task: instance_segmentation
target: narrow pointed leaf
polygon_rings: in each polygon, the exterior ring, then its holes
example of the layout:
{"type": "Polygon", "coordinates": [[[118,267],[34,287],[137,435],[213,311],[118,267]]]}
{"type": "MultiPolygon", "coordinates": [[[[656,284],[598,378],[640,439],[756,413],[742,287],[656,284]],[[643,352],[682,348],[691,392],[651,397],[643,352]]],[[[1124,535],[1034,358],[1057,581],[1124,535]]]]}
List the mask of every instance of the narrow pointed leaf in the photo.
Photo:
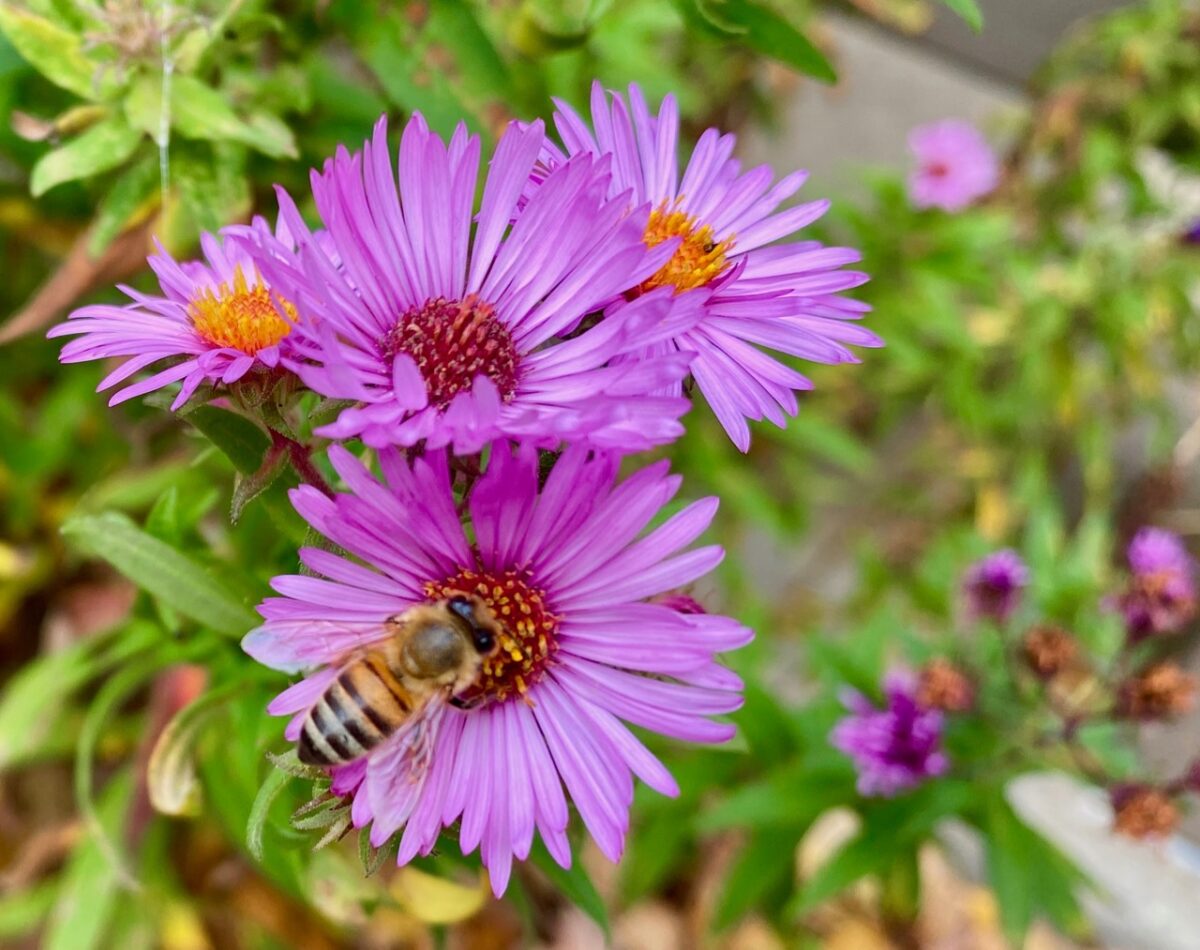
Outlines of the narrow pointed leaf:
{"type": "Polygon", "coordinates": [[[122,165],[134,154],[143,137],[142,132],[132,128],[122,117],[114,116],[93,126],[61,146],[43,155],[31,170],[30,189],[33,196],[37,197],[59,184],[97,175],[122,165]]]}
{"type": "Polygon", "coordinates": [[[240,636],[257,624],[257,616],[201,566],[189,557],[145,532],[126,516],[113,512],[72,517],[62,528],[63,534],[80,550],[106,561],[139,586],[179,613],[209,628],[231,636],[240,636]]]}

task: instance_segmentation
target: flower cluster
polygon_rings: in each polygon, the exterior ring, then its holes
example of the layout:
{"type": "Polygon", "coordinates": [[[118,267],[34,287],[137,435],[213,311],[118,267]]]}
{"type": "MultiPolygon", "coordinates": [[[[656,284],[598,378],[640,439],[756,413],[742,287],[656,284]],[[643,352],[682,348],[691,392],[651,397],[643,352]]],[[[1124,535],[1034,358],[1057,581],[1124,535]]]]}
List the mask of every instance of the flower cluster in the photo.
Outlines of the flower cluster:
{"type": "Polygon", "coordinates": [[[1191,764],[1173,780],[1153,782],[1129,775],[1126,763],[1101,759],[1083,735],[1093,727],[1134,740],[1139,724],[1176,718],[1195,708],[1200,682],[1174,660],[1159,656],[1148,638],[1178,631],[1192,615],[1195,594],[1192,561],[1179,537],[1163,529],[1147,528],[1137,533],[1126,552],[1131,571],[1119,595],[1100,599],[1094,609],[1118,612],[1126,629],[1114,656],[1100,654],[1064,626],[1044,619],[1021,623],[1036,607],[1023,601],[1033,573],[1014,550],[997,551],[968,566],[962,579],[967,621],[974,627],[949,656],[935,654],[915,674],[894,669],[885,679],[883,709],[853,691],[844,700],[851,714],[840,721],[830,736],[831,744],[851,758],[858,775],[857,789],[863,796],[892,796],[915,788],[951,768],[968,775],[979,764],[994,778],[1006,768],[1020,770],[1068,765],[1109,792],[1115,831],[1133,837],[1157,837],[1172,833],[1180,818],[1179,800],[1186,794],[1200,794],[1200,760],[1191,764]],[[1011,764],[996,763],[982,739],[991,734],[1011,749],[1011,764]],[[1014,735],[1027,739],[1011,748],[1014,735]]]}
{"type": "Polygon", "coordinates": [[[739,450],[749,450],[751,420],[785,424],[810,384],[791,361],[856,362],[851,347],[881,342],[858,322],[868,308],[843,294],[863,282],[855,251],[810,240],[776,243],[813,223],[828,207],[822,200],[779,210],[804,182],[803,172],[775,180],[770,168],[741,169],[731,135],[705,131],[679,174],[680,119],[672,96],[653,115],[637,87],[613,96],[595,86],[589,122],[559,102],[553,138],[540,122],[510,124],[484,166],[482,141],[460,126],[446,142],[414,114],[392,153],[384,118],[357,152],[342,148],[310,177],[316,227],[282,189],[276,226],[261,219],[201,238],[205,262],[177,262],[162,250],[150,260],[161,294],[125,289],[128,305],[83,307],[51,335],[73,335],[62,360],[122,358],[100,388],[121,384],[113,403],[177,385],[172,406],[220,398],[272,431],[307,483],[291,493],[295,508],[330,545],[300,550],[305,574],[277,577],[244,649],[267,666],[304,676],[270,704],[305,761],[318,766],[374,847],[397,841],[400,862],[431,851],[444,829],[457,823],[463,853],[479,849],[498,895],[538,834],[559,864],[569,865],[569,802],[605,854],[616,860],[623,848],[635,775],[662,794],[676,794],[674,779],[624,723],[683,740],[720,742],[733,730],[712,718],[740,706],[741,681],[715,657],[748,642],[752,633],[732,619],[707,612],[684,591],[722,559],[718,547],[688,548],[714,518],[716,499],[699,500],[660,520],[681,485],[663,461],[617,479],[623,457],[677,440],[694,391],[702,395],[739,450]],[[280,422],[307,391],[321,396],[328,415],[311,446],[294,442],[297,427],[280,422]],[[332,490],[308,454],[324,442],[341,490],[332,490]],[[436,618],[420,656],[409,649],[419,616],[436,618]],[[478,654],[463,654],[450,632],[467,624],[478,654]]]}

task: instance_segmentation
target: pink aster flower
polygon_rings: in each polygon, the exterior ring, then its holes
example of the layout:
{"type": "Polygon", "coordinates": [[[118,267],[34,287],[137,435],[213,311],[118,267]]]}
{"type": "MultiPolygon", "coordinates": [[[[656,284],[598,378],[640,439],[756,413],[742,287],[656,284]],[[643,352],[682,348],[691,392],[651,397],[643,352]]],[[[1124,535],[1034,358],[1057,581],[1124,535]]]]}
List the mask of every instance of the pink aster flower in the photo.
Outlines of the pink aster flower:
{"type": "Polygon", "coordinates": [[[836,726],[830,737],[831,744],[853,760],[858,771],[858,790],[861,795],[890,797],[918,786],[929,778],[943,774],[950,765],[942,747],[943,717],[939,711],[923,707],[917,700],[917,680],[908,673],[896,671],[888,674],[884,682],[885,706],[881,709],[860,693],[850,690],[842,699],[851,713],[836,726]]]}
{"type": "Polygon", "coordinates": [[[691,356],[677,353],[652,362],[619,361],[637,346],[654,345],[693,324],[699,313],[662,290],[599,325],[575,334],[582,320],[634,281],[648,279],[670,254],[670,248],[649,249],[642,244],[640,228],[625,217],[626,200],[608,200],[608,162],[583,157],[550,176],[536,199],[522,204],[520,195],[545,140],[540,124],[506,130],[489,165],[478,215],[473,215],[481,142],[460,126],[447,146],[416,114],[405,128],[400,146],[397,189],[382,118],[360,153],[338,152],[312,180],[315,202],[328,232],[328,248],[314,242],[289,195],[280,191],[281,216],[297,239],[297,252],[262,236],[255,251],[264,273],[310,318],[296,328],[294,370],[313,391],[358,403],[320,433],[338,439],[357,437],[374,447],[417,444],[474,452],[495,437],[538,438],[543,445],[566,439],[629,452],[668,442],[683,433],[679,418],[689,404],[677,393],[691,356]],[[335,253],[342,269],[332,266],[328,249],[335,253]]]}
{"type": "Polygon", "coordinates": [[[999,180],[999,165],[994,152],[982,134],[970,123],[959,120],[945,120],[915,128],[909,135],[909,146],[917,161],[917,167],[909,176],[909,197],[916,208],[936,207],[951,212],[960,211],[995,188],[999,180]]]}
{"type": "Polygon", "coordinates": [[[465,533],[455,505],[445,452],[433,452],[407,463],[395,448],[381,451],[382,484],[347,451],[334,446],[329,458],[351,492],[330,499],[307,485],[293,491],[294,505],[309,523],[359,562],[313,548],[302,549],[301,561],[319,576],[279,576],[272,584],[283,597],[267,599],[259,608],[267,622],[243,641],[246,652],[272,668],[313,671],[270,704],[270,713],[294,715],[286,733],[291,740],[349,652],[382,638],[384,621],[411,606],[458,594],[479,596],[500,622],[500,651],[484,665],[470,709],[443,704],[427,770],[417,782],[404,769],[407,735],[395,734],[359,759],[333,770],[334,792],[352,796],[351,817],[357,827],[369,825],[372,845],[381,846],[400,830],[399,863],[433,849],[441,829],[461,819],[459,839],[463,854],[479,848],[497,894],[504,892],[513,860],[527,857],[536,829],[560,865],[571,862],[567,833],[569,797],[603,853],[615,861],[623,850],[635,775],[662,794],[675,795],[678,787],[663,766],[620,721],[688,741],[721,742],[734,730],[708,717],[739,708],[741,681],[713,656],[747,643],[752,633],[728,617],[681,613],[649,599],[694,580],[717,565],[723,554],[715,545],[683,551],[708,525],[717,507],[713,497],[692,503],[646,534],[646,528],[681,485],[663,461],[616,483],[617,457],[572,446],[561,456],[539,489],[538,453],[530,444],[514,450],[499,442],[491,446],[489,465],[468,498],[474,542],[465,533]]]}
{"type": "MultiPolygon", "coordinates": [[[[866,274],[842,268],[861,259],[857,251],[804,241],[767,247],[812,223],[828,209],[828,201],[815,201],[778,212],[777,207],[800,188],[808,174],[800,171],[776,181],[766,165],[744,172],[732,156],[736,137],[710,128],[701,136],[680,179],[678,171],[679,114],[674,98],[668,95],[656,116],[650,114],[639,87],[630,85],[628,101],[614,93],[611,103],[599,82],[592,87],[592,128],[568,105],[556,99],[555,121],[564,149],[548,142],[528,193],[535,197],[544,177],[579,155],[612,155],[611,196],[627,193],[626,201],[648,247],[673,247],[672,255],[646,278],[631,277],[621,289],[625,300],[665,287],[684,298],[698,296],[704,316],[697,324],[661,342],[647,343],[636,358],[657,359],[678,351],[695,351],[690,373],[734,443],[745,452],[751,440],[747,420],[769,419],[781,428],[798,409],[796,391],[812,388],[809,380],[762,348],[821,363],[858,362],[846,345],[879,346],[880,340],[856,322],[870,307],[840,294],[867,281],[866,274]]],[[[673,383],[668,391],[681,392],[681,384],[673,383]]]]}
{"type": "Polygon", "coordinates": [[[259,218],[252,227],[227,228],[216,237],[205,232],[200,239],[205,261],[178,262],[162,248],[147,260],[158,279],[162,295],[147,295],[122,284],[120,288],[133,302],[125,305],[89,305],[73,311],[67,321],[51,329],[48,337],[78,336],[64,345],[60,359],[65,363],[112,358],[128,358],[99,384],[100,391],[113,387],[154,364],[168,359],[174,362],[146,378],[119,389],[108,402],[113,405],[183,381],[171,408],[181,407],[202,383],[232,384],[256,369],[274,370],[279,367],[295,310],[290,302],[273,294],[262,280],[248,254],[228,236],[232,231],[270,234],[267,224],[259,218]]]}
{"type": "Polygon", "coordinates": [[[1195,616],[1197,608],[1195,564],[1178,535],[1160,528],[1146,527],[1138,531],[1130,543],[1127,552],[1128,561],[1133,575],[1126,590],[1115,599],[1117,608],[1123,613],[1130,638],[1136,642],[1150,636],[1176,632],[1195,616]]]}

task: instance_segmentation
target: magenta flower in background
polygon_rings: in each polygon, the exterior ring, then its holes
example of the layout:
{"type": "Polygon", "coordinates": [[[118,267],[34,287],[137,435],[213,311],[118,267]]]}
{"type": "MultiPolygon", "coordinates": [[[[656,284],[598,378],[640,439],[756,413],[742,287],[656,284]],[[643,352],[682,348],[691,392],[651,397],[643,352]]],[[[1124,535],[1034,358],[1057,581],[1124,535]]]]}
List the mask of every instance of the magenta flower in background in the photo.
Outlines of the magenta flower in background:
{"type": "Polygon", "coordinates": [[[1195,566],[1181,539],[1174,533],[1160,528],[1146,527],[1138,531],[1127,549],[1128,562],[1133,575],[1127,590],[1116,599],[1116,606],[1124,615],[1129,636],[1135,640],[1158,634],[1175,632],[1196,615],[1195,566]]]}
{"type": "Polygon", "coordinates": [[[918,786],[928,779],[942,774],[948,769],[949,762],[942,748],[943,717],[940,711],[924,708],[917,702],[917,679],[908,673],[892,672],[884,680],[885,707],[880,709],[858,691],[849,690],[842,699],[851,714],[836,725],[830,737],[832,745],[852,758],[858,772],[857,788],[861,795],[890,797],[918,786]]]}
{"type": "Polygon", "coordinates": [[[981,133],[969,122],[949,119],[914,128],[909,136],[909,146],[917,161],[917,167],[910,175],[908,183],[910,200],[917,209],[934,207],[951,212],[960,211],[995,189],[999,181],[999,163],[993,150],[981,133]]]}
{"type": "Polygon", "coordinates": [[[108,389],[162,360],[178,361],[142,380],[119,389],[108,402],[113,405],[183,381],[171,408],[182,406],[202,383],[232,384],[256,369],[272,370],[278,368],[296,311],[292,304],[272,293],[260,278],[253,262],[239,245],[227,237],[231,231],[269,235],[267,224],[258,218],[252,228],[227,229],[216,237],[205,232],[200,239],[205,261],[176,262],[162,247],[147,260],[159,280],[162,295],[146,295],[124,285],[120,288],[133,302],[125,305],[89,305],[73,311],[67,321],[50,329],[49,337],[78,336],[64,345],[60,359],[65,363],[120,357],[128,358],[99,384],[98,391],[108,389]]]}
{"type": "MultiPolygon", "coordinates": [[[[780,427],[798,410],[796,392],[812,388],[805,376],[766,353],[763,348],[821,363],[859,362],[846,345],[880,346],[878,337],[856,323],[870,307],[840,294],[867,281],[864,273],[842,269],[861,258],[857,251],[809,241],[767,246],[806,227],[826,212],[828,201],[815,201],[778,212],[777,207],[801,188],[807,173],[795,172],[774,183],[771,169],[764,165],[744,173],[732,155],[736,137],[709,128],[700,138],[680,179],[678,168],[679,115],[674,97],[666,96],[657,115],[651,115],[638,86],[630,85],[628,102],[616,93],[610,102],[601,84],[594,84],[591,102],[592,128],[566,104],[557,100],[556,124],[564,149],[548,142],[528,193],[535,198],[548,174],[578,156],[613,153],[609,194],[632,210],[647,246],[674,250],[651,274],[625,281],[622,299],[635,299],[659,287],[683,296],[699,296],[704,318],[697,324],[663,341],[648,342],[634,358],[656,360],[681,350],[695,352],[690,374],[732,440],[744,452],[750,445],[749,420],[769,419],[780,427]]],[[[674,382],[667,391],[681,393],[681,382],[674,382]]]]}
{"type": "Polygon", "coordinates": [[[986,556],[969,568],[964,579],[963,586],[968,614],[974,618],[987,618],[1004,623],[1019,606],[1022,594],[1029,581],[1029,569],[1019,555],[1013,549],[1004,549],[986,556]]]}
{"type": "Polygon", "coordinates": [[[568,796],[603,853],[615,861],[623,850],[635,775],[662,794],[678,793],[670,774],[620,720],[686,741],[717,742],[729,739],[733,727],[708,718],[740,707],[741,681],[713,656],[747,643],[753,634],[731,618],[709,614],[683,614],[648,599],[693,581],[719,563],[723,551],[714,546],[682,551],[707,527],[718,506],[714,497],[694,502],[645,535],[648,524],[679,489],[680,479],[659,462],[616,484],[617,457],[572,446],[560,457],[540,489],[537,450],[496,444],[469,501],[474,543],[467,535],[457,512],[445,452],[433,452],[408,463],[396,449],[381,451],[382,484],[344,448],[332,447],[329,458],[352,492],[329,498],[307,485],[293,491],[294,505],[312,526],[363,563],[313,548],[301,550],[302,563],[321,576],[279,576],[272,584],[282,597],[267,599],[259,608],[267,622],[243,641],[248,654],[277,670],[316,670],[271,703],[272,714],[294,714],[286,735],[296,740],[304,717],[346,653],[379,638],[384,620],[412,605],[460,592],[480,595],[502,624],[501,651],[484,665],[476,708],[445,707],[424,782],[413,784],[399,769],[403,739],[393,736],[362,759],[334,770],[334,792],[354,796],[350,814],[356,827],[371,825],[370,842],[379,847],[402,828],[399,863],[433,849],[441,829],[461,819],[460,844],[464,854],[479,847],[497,895],[505,890],[513,859],[527,857],[536,827],[557,862],[569,867],[568,796]]]}
{"type": "Polygon", "coordinates": [[[507,129],[490,163],[478,216],[473,215],[481,144],[460,125],[448,146],[415,114],[404,130],[399,153],[398,189],[382,119],[360,153],[338,152],[312,180],[316,204],[327,230],[328,242],[315,242],[289,196],[280,191],[281,217],[297,240],[297,252],[261,236],[255,251],[262,270],[308,317],[295,329],[293,368],[307,386],[326,396],[357,402],[319,433],[337,439],[360,437],[371,447],[417,444],[475,452],[494,437],[537,438],[546,447],[565,439],[623,451],[643,450],[679,437],[688,403],[679,392],[691,355],[677,352],[651,362],[618,359],[687,330],[699,317],[698,308],[661,290],[571,339],[562,339],[630,283],[648,279],[670,256],[670,248],[646,248],[623,200],[609,200],[608,161],[583,156],[550,175],[532,201],[520,197],[545,139],[540,125],[507,129]]]}

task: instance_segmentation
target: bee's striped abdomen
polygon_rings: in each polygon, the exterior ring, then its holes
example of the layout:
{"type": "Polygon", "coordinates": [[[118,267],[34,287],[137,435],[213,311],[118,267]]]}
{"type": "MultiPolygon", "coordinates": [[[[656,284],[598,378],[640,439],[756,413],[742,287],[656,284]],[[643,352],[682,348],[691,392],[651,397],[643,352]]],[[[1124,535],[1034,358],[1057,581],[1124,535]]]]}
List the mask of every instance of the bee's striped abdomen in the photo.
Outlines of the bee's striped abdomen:
{"type": "Polygon", "coordinates": [[[304,763],[321,766],[343,764],[360,758],[397,730],[410,714],[414,705],[412,696],[392,673],[384,659],[376,654],[369,654],[345,667],[311,710],[303,725],[298,746],[299,759],[304,763]]]}

